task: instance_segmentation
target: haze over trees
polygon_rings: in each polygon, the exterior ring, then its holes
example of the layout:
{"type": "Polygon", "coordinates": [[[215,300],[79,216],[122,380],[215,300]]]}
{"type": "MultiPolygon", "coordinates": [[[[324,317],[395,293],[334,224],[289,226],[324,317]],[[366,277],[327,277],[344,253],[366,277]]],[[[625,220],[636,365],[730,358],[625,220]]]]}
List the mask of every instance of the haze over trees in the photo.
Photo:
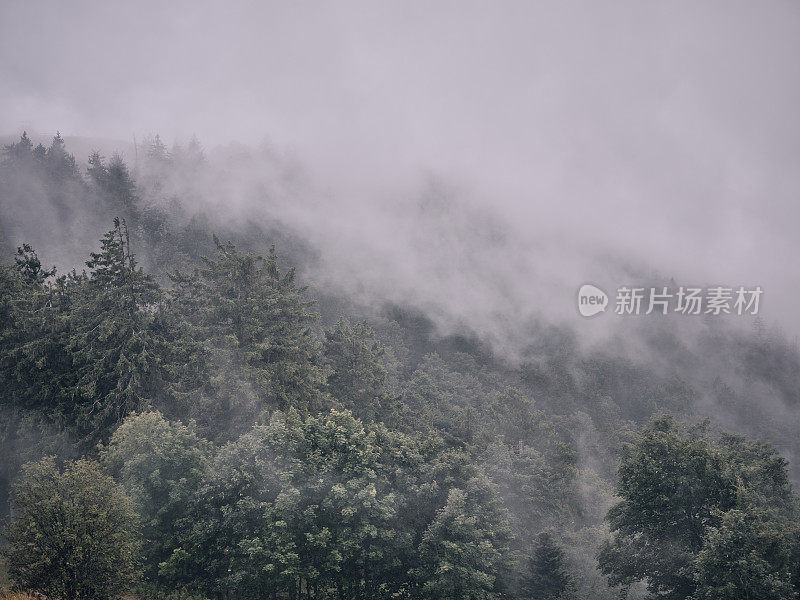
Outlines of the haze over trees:
{"type": "Polygon", "coordinates": [[[0,229],[7,236],[0,274],[0,502],[8,522],[3,549],[13,585],[54,598],[113,598],[134,590],[140,597],[486,600],[653,598],[675,599],[795,598],[800,586],[797,498],[790,487],[797,468],[764,441],[732,434],[704,421],[700,398],[725,404],[724,424],[771,439],[787,457],[798,451],[794,420],[780,422],[746,395],[767,385],[790,413],[798,398],[796,348],[767,332],[708,329],[692,345],[667,328],[644,325],[641,342],[681,368],[677,371],[609,352],[586,353],[568,328],[534,323],[522,361],[512,364],[470,334],[438,336],[429,318],[408,306],[359,306],[357,289],[344,298],[303,277],[290,264],[312,260],[297,231],[251,224],[237,227],[187,208],[205,159],[197,141],[169,150],[157,136],[143,148],[142,164],[129,167],[122,158],[91,154],[84,174],[58,135],[47,149],[25,137],[5,149],[0,170],[0,229]],[[28,196],[61,215],[61,233],[89,228],[95,241],[83,249],[85,267],[63,273],[50,265],[61,257],[25,243],[8,248],[9,232],[31,231],[32,215],[18,213],[28,196]],[[710,344],[730,350],[728,366],[717,365],[703,349],[710,344]]]}

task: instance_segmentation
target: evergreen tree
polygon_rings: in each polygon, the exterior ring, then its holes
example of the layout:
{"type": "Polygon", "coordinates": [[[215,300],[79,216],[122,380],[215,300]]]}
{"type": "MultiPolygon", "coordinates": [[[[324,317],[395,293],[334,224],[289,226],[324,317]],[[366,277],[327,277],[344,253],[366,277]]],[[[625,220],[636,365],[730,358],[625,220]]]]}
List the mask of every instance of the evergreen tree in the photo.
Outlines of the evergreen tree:
{"type": "Polygon", "coordinates": [[[470,504],[467,494],[458,488],[450,489],[445,505],[439,511],[422,538],[420,549],[423,566],[416,571],[419,580],[420,592],[419,597],[434,600],[484,600],[492,597],[495,586],[495,574],[502,554],[493,542],[494,532],[484,528],[479,516],[470,504]]]}
{"type": "Polygon", "coordinates": [[[50,180],[54,185],[58,185],[68,181],[81,181],[74,156],[66,151],[65,143],[60,133],[58,131],[45,155],[45,163],[50,180]]]}
{"type": "Polygon", "coordinates": [[[138,215],[138,199],[135,183],[121,155],[114,153],[109,161],[106,174],[104,189],[110,208],[115,211],[134,217],[138,215]]]}
{"type": "Polygon", "coordinates": [[[387,398],[385,387],[386,371],[382,363],[383,349],[377,341],[371,328],[364,322],[351,326],[345,319],[340,319],[332,330],[326,331],[323,343],[323,353],[330,370],[327,379],[327,388],[333,398],[359,417],[371,420],[383,414],[387,398]]]}
{"type": "Polygon", "coordinates": [[[0,267],[0,277],[4,281],[0,288],[0,374],[4,386],[4,394],[0,399],[10,407],[39,410],[44,417],[52,418],[63,395],[75,382],[68,348],[68,319],[71,291],[78,283],[80,277],[69,275],[53,280],[54,269],[43,269],[35,251],[27,244],[19,248],[12,267],[0,267]]]}
{"type": "Polygon", "coordinates": [[[534,552],[530,559],[529,570],[523,584],[523,594],[525,598],[533,600],[568,600],[575,597],[575,591],[573,578],[567,567],[563,549],[557,545],[549,533],[543,532],[538,536],[534,552]]]}
{"type": "Polygon", "coordinates": [[[137,267],[125,222],[115,218],[114,228],[102,238],[100,252],[92,253],[86,264],[91,270],[85,284],[76,288],[75,303],[70,319],[69,348],[72,354],[76,382],[72,401],[63,403],[62,410],[89,444],[100,438],[132,411],[144,409],[155,401],[155,392],[162,383],[156,358],[157,346],[153,328],[155,312],[162,297],[159,287],[152,277],[137,267]]]}
{"type": "Polygon", "coordinates": [[[14,259],[16,269],[26,281],[38,286],[42,286],[49,278],[54,276],[56,272],[56,268],[44,269],[34,249],[28,244],[25,244],[17,249],[17,254],[14,259]]]}
{"type": "Polygon", "coordinates": [[[18,142],[4,146],[4,165],[9,166],[16,166],[30,161],[32,153],[32,143],[27,135],[27,131],[24,131],[18,142]]]}
{"type": "Polygon", "coordinates": [[[91,182],[93,182],[101,191],[107,186],[108,180],[108,169],[104,162],[104,158],[97,151],[93,151],[90,155],[88,161],[87,173],[91,182]]]}
{"type": "MultiPolygon", "coordinates": [[[[318,343],[310,328],[318,317],[311,309],[313,303],[304,299],[305,288],[296,286],[294,269],[281,273],[273,247],[266,259],[242,253],[231,243],[222,244],[215,238],[217,257],[204,259],[204,266],[196,279],[202,299],[201,306],[192,313],[196,334],[213,344],[217,354],[217,362],[244,376],[262,406],[282,408],[295,407],[303,410],[318,409],[322,402],[321,392],[323,371],[320,364],[318,343]]],[[[187,292],[185,285],[175,296],[176,308],[191,301],[194,292],[187,292]]],[[[177,280],[187,277],[179,274],[177,280]]]]}

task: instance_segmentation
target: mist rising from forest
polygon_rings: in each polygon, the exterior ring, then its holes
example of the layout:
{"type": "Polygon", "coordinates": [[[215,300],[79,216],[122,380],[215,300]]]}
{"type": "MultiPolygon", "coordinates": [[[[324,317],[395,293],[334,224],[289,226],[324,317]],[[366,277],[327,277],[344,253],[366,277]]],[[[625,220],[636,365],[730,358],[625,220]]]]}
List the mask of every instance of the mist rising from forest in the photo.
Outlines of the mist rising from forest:
{"type": "MultiPolygon", "coordinates": [[[[784,392],[761,380],[752,381],[707,344],[714,336],[753,331],[753,318],[722,321],[678,317],[646,320],[607,314],[590,320],[577,316],[574,293],[591,280],[609,291],[626,284],[763,286],[762,320],[790,354],[797,331],[793,299],[800,291],[782,259],[797,254],[798,12],[788,3],[757,11],[746,3],[696,7],[684,13],[622,1],[611,6],[511,4],[488,17],[478,4],[405,5],[391,8],[355,3],[317,10],[245,4],[247,11],[218,6],[206,11],[175,5],[114,9],[90,1],[68,7],[46,1],[2,6],[0,128],[13,143],[23,129],[46,145],[57,129],[84,170],[89,150],[118,151],[136,176],[143,202],[165,208],[175,223],[209,219],[211,228],[242,238],[254,227],[267,225],[300,245],[281,248],[281,241],[264,237],[260,253],[277,241],[279,253],[295,261],[312,293],[346,297],[356,313],[380,313],[388,303],[421,312],[436,325],[438,336],[456,334],[478,339],[512,366],[538,361],[559,343],[538,341],[551,325],[567,327],[566,346],[581,361],[581,348],[618,355],[666,376],[675,372],[703,391],[691,400],[726,425],[742,430],[748,419],[730,416],[713,385],[720,376],[741,398],[757,398],[770,423],[796,423],[796,410],[786,405],[784,392]],[[173,141],[185,147],[194,132],[203,146],[204,163],[198,168],[171,170],[162,178],[147,171],[147,146],[156,131],[169,149],[173,141]],[[91,36],[104,51],[85,57],[80,39],[91,36]],[[667,331],[675,346],[665,353],[662,334],[667,331]],[[59,53],[42,50],[58,39],[59,53]]],[[[62,272],[82,264],[109,221],[66,190],[56,205],[36,194],[1,199],[7,252],[24,242],[32,242],[45,264],[56,264],[62,272]]],[[[149,247],[134,248],[145,266],[156,263],[149,247]]]]}
{"type": "MultiPolygon", "coordinates": [[[[129,527],[145,536],[146,583],[156,586],[139,598],[287,598],[556,598],[530,590],[544,548],[568,569],[582,599],[644,598],[648,560],[687,590],[713,583],[708,566],[722,565],[720,580],[755,564],[749,579],[784,583],[786,599],[800,589],[800,530],[792,485],[800,485],[800,327],[795,306],[800,287],[789,260],[799,254],[800,6],[783,0],[762,4],[723,0],[700,4],[472,2],[402,3],[136,2],[30,0],[0,5],[0,519],[24,504],[12,486],[42,478],[75,495],[79,481],[123,486],[125,495],[90,492],[112,507],[133,500],[129,527]],[[756,316],[615,315],[617,287],[718,286],[764,289],[756,316]],[[584,319],[576,309],[578,287],[590,281],[610,294],[607,313],[584,319]],[[476,592],[458,592],[469,577],[476,592]]],[[[21,551],[10,573],[28,568],[32,529],[23,525],[8,539],[21,551]]],[[[37,500],[26,508],[36,522],[45,503],[37,500]]],[[[6,574],[0,541],[0,597],[6,574]]]]}
{"type": "MultiPolygon", "coordinates": [[[[798,139],[796,66],[799,20],[796,6],[782,2],[760,11],[745,3],[727,3],[679,12],[627,2],[604,6],[510,4],[488,16],[478,3],[383,7],[358,2],[318,9],[243,4],[200,11],[178,4],[111,8],[89,1],[66,7],[58,3],[36,2],[2,7],[0,131],[20,133],[22,129],[116,139],[132,165],[131,142],[158,131],[168,145],[196,133],[206,148],[212,172],[194,186],[197,201],[219,214],[245,220],[256,214],[277,215],[312,241],[326,260],[315,277],[397,302],[413,302],[447,328],[464,324],[512,352],[520,343],[508,339],[536,314],[574,323],[589,337],[610,321],[579,322],[573,306],[575,289],[587,280],[612,288],[646,278],[672,278],[679,284],[761,285],[765,290],[763,317],[796,335],[793,297],[800,292],[778,257],[797,254],[795,237],[798,139]],[[85,57],[81,40],[90,35],[103,50],[85,57]],[[58,40],[58,53],[42,51],[53,40],[58,40]]],[[[69,248],[58,257],[81,258],[69,248]]]]}

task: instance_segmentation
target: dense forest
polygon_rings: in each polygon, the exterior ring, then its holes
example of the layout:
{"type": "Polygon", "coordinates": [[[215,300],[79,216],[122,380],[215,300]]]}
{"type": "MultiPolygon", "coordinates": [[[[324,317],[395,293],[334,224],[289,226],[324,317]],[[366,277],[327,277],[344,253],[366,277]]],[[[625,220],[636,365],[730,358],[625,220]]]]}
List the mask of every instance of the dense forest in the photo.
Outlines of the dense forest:
{"type": "Polygon", "coordinates": [[[791,599],[800,591],[800,536],[797,496],[800,407],[800,351],[761,321],[751,328],[698,319],[691,334],[655,319],[645,319],[601,347],[587,347],[572,328],[542,318],[525,326],[527,343],[513,360],[469,329],[442,332],[421,308],[390,302],[367,306],[355,288],[349,296],[312,278],[317,249],[275,214],[266,219],[227,220],[197,199],[211,167],[198,141],[168,149],[157,135],[141,144],[134,164],[95,152],[81,166],[58,134],[46,148],[25,136],[3,149],[0,183],[0,503],[4,521],[4,583],[54,599],[112,598],[131,593],[143,598],[353,599],[404,598],[425,600],[662,598],[673,600],[791,599]],[[69,261],[80,250],[83,267],[69,261]]]}

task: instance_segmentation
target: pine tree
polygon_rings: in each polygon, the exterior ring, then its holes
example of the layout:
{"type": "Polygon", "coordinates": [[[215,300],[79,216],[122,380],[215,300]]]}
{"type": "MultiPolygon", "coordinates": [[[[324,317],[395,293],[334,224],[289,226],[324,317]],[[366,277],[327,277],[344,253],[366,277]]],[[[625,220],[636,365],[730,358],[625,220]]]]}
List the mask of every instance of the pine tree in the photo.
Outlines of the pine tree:
{"type": "Polygon", "coordinates": [[[212,341],[218,352],[224,353],[232,368],[244,367],[250,385],[262,405],[283,408],[294,407],[304,410],[319,408],[321,404],[322,370],[320,364],[318,344],[310,328],[318,316],[311,310],[313,303],[304,299],[305,288],[296,286],[294,269],[281,274],[273,246],[265,259],[241,252],[231,243],[223,244],[215,237],[217,257],[204,260],[205,268],[200,271],[198,280],[203,298],[203,308],[195,313],[198,334],[212,341]]]}
{"type": "Polygon", "coordinates": [[[32,154],[32,143],[27,135],[27,131],[24,131],[18,142],[4,146],[4,159],[3,161],[5,165],[18,165],[21,163],[29,162],[32,154]]]}
{"type": "Polygon", "coordinates": [[[523,583],[523,594],[526,599],[537,600],[567,600],[575,597],[575,590],[572,576],[567,568],[563,549],[558,546],[549,533],[543,532],[538,536],[534,552],[530,560],[529,571],[523,583]]]}
{"type": "Polygon", "coordinates": [[[65,143],[59,131],[52,141],[51,146],[47,149],[45,157],[45,164],[47,169],[47,173],[52,183],[57,185],[69,180],[76,181],[80,181],[80,175],[78,171],[74,156],[66,151],[65,143]]]}
{"type": "Polygon", "coordinates": [[[382,363],[383,349],[377,341],[371,328],[364,322],[352,326],[344,319],[340,319],[332,330],[326,331],[323,343],[323,353],[330,370],[327,379],[327,388],[333,399],[359,417],[374,420],[381,412],[382,405],[386,404],[386,392],[385,388],[386,370],[382,363]]]}
{"type": "Polygon", "coordinates": [[[502,541],[502,528],[495,528],[497,524],[487,522],[481,513],[491,506],[475,505],[464,490],[454,488],[449,491],[445,504],[437,513],[435,518],[423,535],[419,549],[422,566],[415,570],[419,584],[419,597],[432,600],[486,600],[492,597],[496,583],[496,577],[503,554],[502,541]]]}
{"type": "Polygon", "coordinates": [[[123,214],[134,216],[138,214],[136,186],[128,168],[122,157],[115,152],[110,158],[107,169],[104,190],[108,203],[112,210],[116,210],[123,214]]]}
{"type": "Polygon", "coordinates": [[[163,383],[158,361],[159,341],[156,337],[154,327],[162,294],[157,283],[137,266],[125,222],[115,218],[114,228],[102,238],[100,252],[92,253],[86,264],[90,271],[86,282],[75,288],[74,305],[70,315],[70,332],[69,345],[76,381],[61,409],[69,423],[73,423],[87,445],[102,438],[129,413],[149,407],[163,383]]]}
{"type": "Polygon", "coordinates": [[[90,155],[88,161],[87,173],[91,182],[92,182],[101,190],[105,189],[107,184],[108,170],[104,162],[104,158],[97,151],[93,151],[90,155]]]}
{"type": "Polygon", "coordinates": [[[15,261],[15,267],[25,280],[35,285],[42,286],[48,278],[53,277],[56,272],[56,268],[43,269],[41,262],[36,252],[28,243],[17,249],[17,254],[14,259],[15,261]]]}

